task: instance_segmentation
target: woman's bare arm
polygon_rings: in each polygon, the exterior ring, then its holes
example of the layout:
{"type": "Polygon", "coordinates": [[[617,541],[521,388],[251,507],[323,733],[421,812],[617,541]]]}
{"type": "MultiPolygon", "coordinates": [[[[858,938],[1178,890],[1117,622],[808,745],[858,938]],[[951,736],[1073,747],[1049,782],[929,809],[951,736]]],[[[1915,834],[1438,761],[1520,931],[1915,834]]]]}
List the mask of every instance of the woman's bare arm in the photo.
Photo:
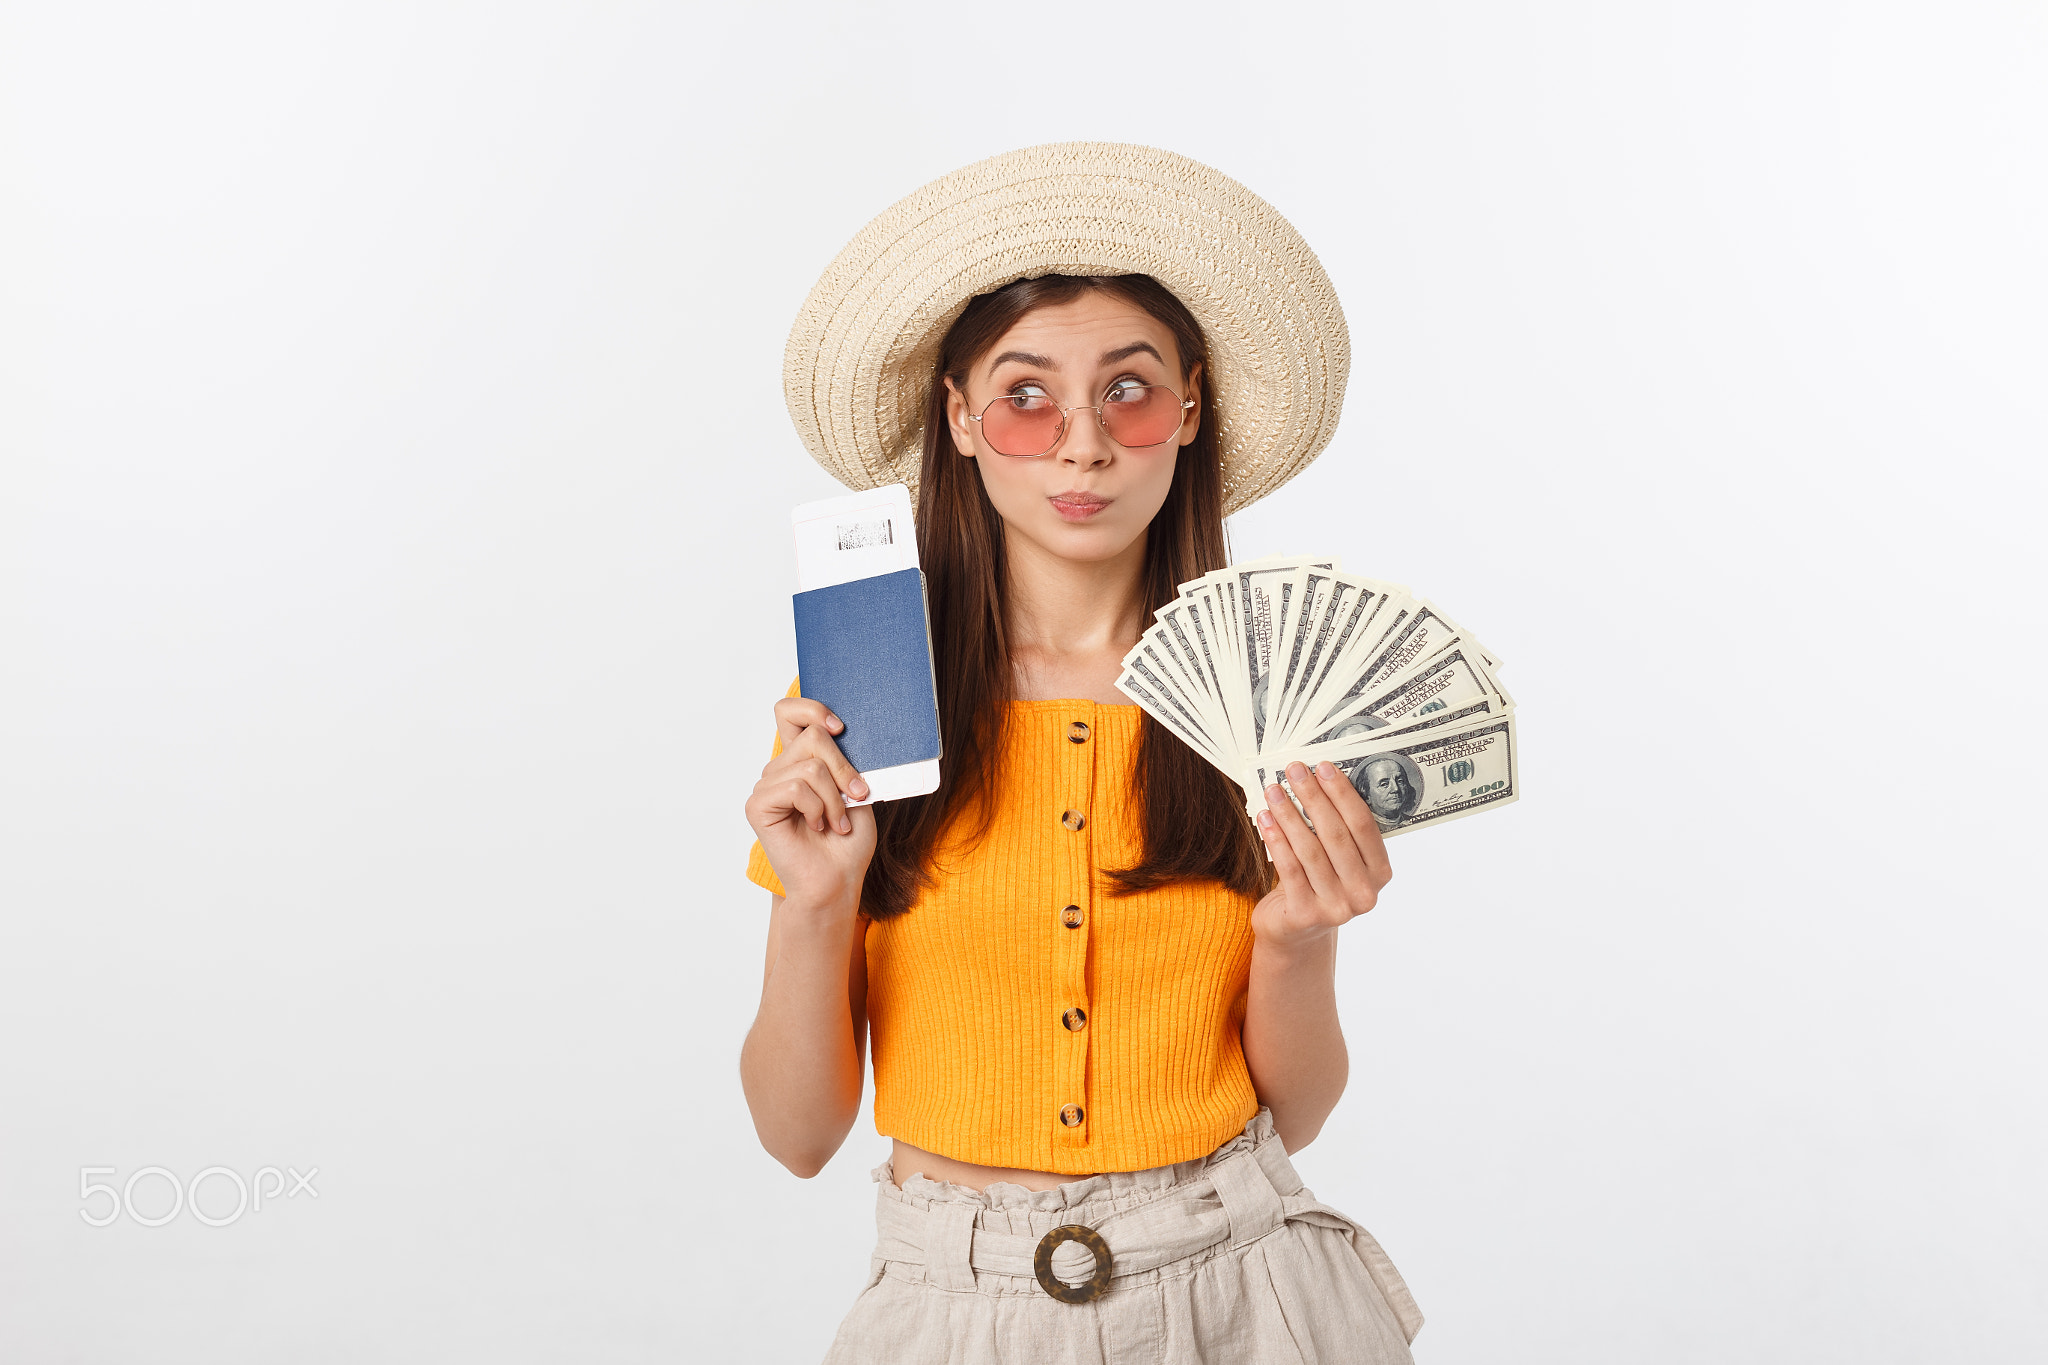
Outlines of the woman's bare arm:
{"type": "Polygon", "coordinates": [[[765,1149],[801,1178],[816,1175],[842,1144],[857,1115],[862,1097],[866,1038],[864,920],[849,906],[811,906],[773,897],[761,1005],[741,1053],[742,1083],[757,1133],[765,1149]]]}
{"type": "Polygon", "coordinates": [[[1256,1093],[1273,1112],[1275,1128],[1288,1150],[1298,1150],[1312,1141],[1343,1093],[1348,1077],[1348,1056],[1338,1018],[1334,987],[1337,929],[1372,909],[1392,870],[1376,821],[1348,779],[1326,762],[1312,774],[1299,763],[1290,766],[1288,781],[1312,821],[1313,830],[1278,785],[1267,789],[1268,810],[1260,815],[1261,833],[1273,855],[1279,884],[1253,911],[1255,939],[1242,1037],[1256,1093]]]}
{"type": "Polygon", "coordinates": [[[747,803],[747,816],[785,890],[772,901],[761,1005],[741,1053],[741,1083],[763,1148],[802,1178],[817,1174],[841,1145],[857,1113],[861,1097],[866,1035],[865,921],[858,913],[866,870],[875,848],[876,826],[871,808],[846,806],[842,792],[864,799],[868,789],[831,738],[844,726],[816,700],[788,696],[775,704],[780,752],[769,761],[747,803]]]}
{"type": "Polygon", "coordinates": [[[1272,1110],[1275,1128],[1287,1150],[1296,1152],[1313,1140],[1344,1091],[1348,1078],[1348,1053],[1339,1021],[1334,988],[1336,936],[1331,934],[1316,942],[1289,948],[1255,941],[1243,1034],[1246,1059],[1257,1095],[1272,1110]]]}

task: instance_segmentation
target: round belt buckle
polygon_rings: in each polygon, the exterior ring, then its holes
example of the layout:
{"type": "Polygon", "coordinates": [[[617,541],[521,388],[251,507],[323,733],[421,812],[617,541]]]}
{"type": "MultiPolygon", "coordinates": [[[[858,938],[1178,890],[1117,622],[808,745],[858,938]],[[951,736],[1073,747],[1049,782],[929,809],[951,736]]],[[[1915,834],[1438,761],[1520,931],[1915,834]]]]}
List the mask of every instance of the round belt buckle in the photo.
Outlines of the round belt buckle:
{"type": "Polygon", "coordinates": [[[1106,1291],[1111,1277],[1111,1254],[1103,1238],[1094,1230],[1084,1225],[1073,1224],[1056,1227],[1040,1241],[1034,1257],[1034,1267],[1037,1280],[1048,1295],[1062,1302],[1076,1304],[1090,1302],[1106,1291]],[[1096,1264],[1095,1272],[1086,1283],[1079,1286],[1069,1286],[1054,1275],[1051,1262],[1054,1251],[1068,1241],[1078,1242],[1093,1254],[1096,1264]]]}

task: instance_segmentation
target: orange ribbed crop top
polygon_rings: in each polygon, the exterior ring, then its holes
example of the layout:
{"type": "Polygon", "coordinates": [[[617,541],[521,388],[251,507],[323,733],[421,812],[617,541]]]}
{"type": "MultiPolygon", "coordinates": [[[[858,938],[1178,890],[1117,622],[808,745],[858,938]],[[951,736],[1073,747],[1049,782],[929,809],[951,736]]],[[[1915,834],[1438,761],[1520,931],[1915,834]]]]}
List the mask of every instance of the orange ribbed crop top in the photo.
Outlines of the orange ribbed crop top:
{"type": "MultiPolygon", "coordinates": [[[[905,914],[867,925],[865,940],[877,1131],[965,1162],[1069,1174],[1145,1169],[1202,1156],[1239,1131],[1259,1108],[1240,1042],[1252,948],[1251,900],[1215,882],[1186,882],[1120,896],[1102,870],[1136,864],[1143,832],[1128,792],[1142,715],[1136,706],[1058,700],[1010,703],[996,774],[994,822],[978,847],[946,835],[937,849],[935,883],[905,914]]],[[[783,889],[758,841],[747,863],[749,879],[779,895],[783,889]]]]}

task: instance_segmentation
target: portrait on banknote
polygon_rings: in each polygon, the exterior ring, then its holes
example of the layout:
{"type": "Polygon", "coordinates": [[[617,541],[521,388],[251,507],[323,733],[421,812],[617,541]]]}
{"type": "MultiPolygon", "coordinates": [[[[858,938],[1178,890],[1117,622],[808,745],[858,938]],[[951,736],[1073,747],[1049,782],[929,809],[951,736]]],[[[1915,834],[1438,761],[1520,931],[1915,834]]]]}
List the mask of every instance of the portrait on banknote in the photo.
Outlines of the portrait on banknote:
{"type": "Polygon", "coordinates": [[[1349,776],[1353,785],[1383,826],[1399,825],[1414,813],[1422,799],[1423,783],[1422,774],[1412,758],[1400,753],[1385,753],[1366,756],[1350,768],[1349,776]]]}

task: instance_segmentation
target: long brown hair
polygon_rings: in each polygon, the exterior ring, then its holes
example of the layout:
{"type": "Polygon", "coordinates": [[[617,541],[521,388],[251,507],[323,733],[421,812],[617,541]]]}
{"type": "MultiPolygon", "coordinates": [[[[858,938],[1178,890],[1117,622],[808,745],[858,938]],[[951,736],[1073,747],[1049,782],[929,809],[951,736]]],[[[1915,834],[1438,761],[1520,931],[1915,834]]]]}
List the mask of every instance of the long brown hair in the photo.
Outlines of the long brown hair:
{"type": "MultiPolygon", "coordinates": [[[[1207,345],[1198,324],[1178,298],[1149,275],[1086,277],[1052,275],[1013,283],[972,300],[942,341],[925,409],[917,536],[927,584],[944,750],[940,787],[930,795],[877,805],[878,842],[863,889],[863,911],[878,920],[905,912],[931,878],[933,846],[956,814],[971,819],[981,835],[993,813],[989,777],[999,752],[1013,678],[1001,593],[1006,569],[1004,526],[982,483],[977,462],[959,457],[947,419],[945,378],[964,389],[968,371],[1024,314],[1099,290],[1141,309],[1171,330],[1181,355],[1184,380],[1202,367],[1198,432],[1178,456],[1166,500],[1147,529],[1142,589],[1152,611],[1174,599],[1178,584],[1227,565],[1220,470],[1207,345]]],[[[1144,890],[1178,879],[1212,879],[1248,896],[1262,894],[1270,885],[1270,870],[1233,783],[1146,714],[1130,793],[1142,812],[1143,856],[1136,866],[1107,873],[1122,892],[1144,890]]]]}

